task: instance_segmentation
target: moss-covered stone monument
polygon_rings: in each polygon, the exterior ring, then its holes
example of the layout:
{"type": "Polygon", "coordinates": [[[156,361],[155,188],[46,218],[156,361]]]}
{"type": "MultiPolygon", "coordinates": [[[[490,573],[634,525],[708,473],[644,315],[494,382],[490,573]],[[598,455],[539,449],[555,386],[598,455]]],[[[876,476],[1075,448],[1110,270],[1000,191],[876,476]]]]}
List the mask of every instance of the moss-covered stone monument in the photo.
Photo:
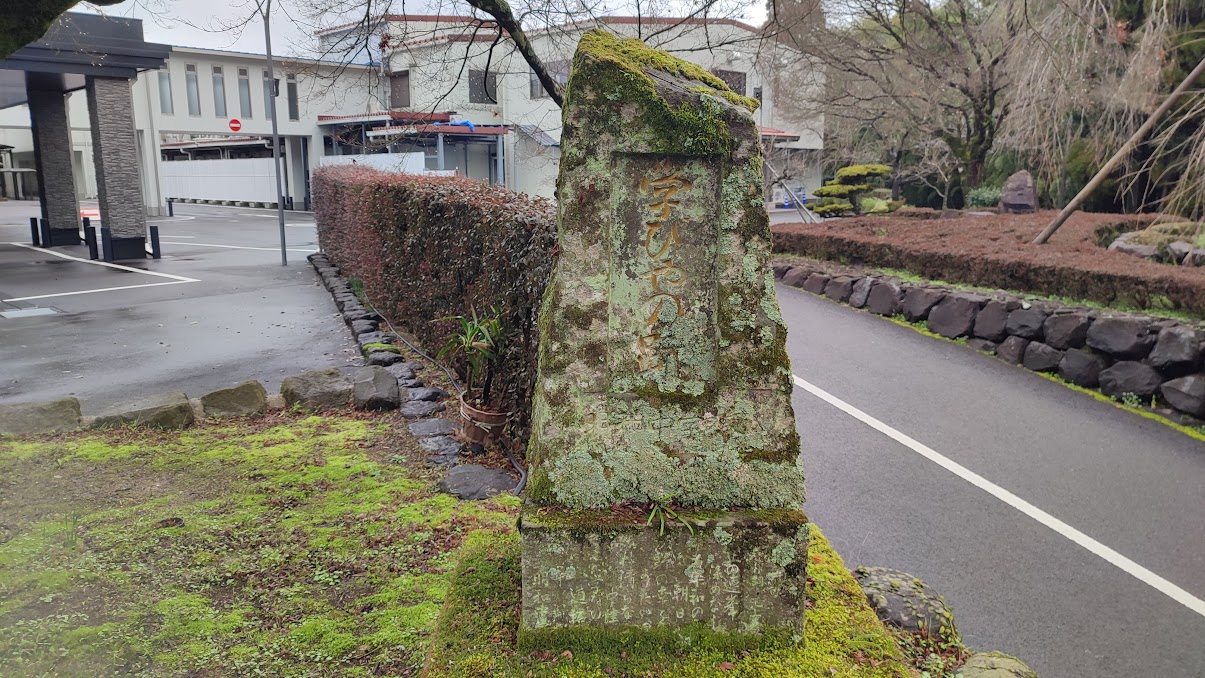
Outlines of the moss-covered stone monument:
{"type": "Polygon", "coordinates": [[[596,31],[585,34],[577,50],[563,108],[562,156],[557,190],[559,254],[541,311],[539,364],[530,447],[529,507],[521,521],[523,564],[523,632],[528,638],[568,627],[603,629],[631,626],[692,628],[761,638],[802,636],[807,523],[800,509],[805,489],[791,399],[791,372],[770,267],[770,234],[764,200],[759,130],[752,116],[758,102],[732,93],[718,78],[696,66],[641,44],[596,31]]]}

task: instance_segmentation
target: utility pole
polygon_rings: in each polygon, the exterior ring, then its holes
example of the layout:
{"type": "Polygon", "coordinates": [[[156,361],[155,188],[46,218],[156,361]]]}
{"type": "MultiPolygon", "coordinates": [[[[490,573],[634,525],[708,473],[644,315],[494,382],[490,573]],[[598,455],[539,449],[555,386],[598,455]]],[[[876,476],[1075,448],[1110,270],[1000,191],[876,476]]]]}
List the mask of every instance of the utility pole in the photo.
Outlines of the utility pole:
{"type": "Polygon", "coordinates": [[[281,170],[280,141],[278,126],[276,101],[277,91],[271,42],[270,20],[271,8],[271,0],[265,0],[260,6],[260,11],[264,26],[266,54],[266,62],[269,76],[268,85],[271,89],[271,96],[269,96],[269,114],[271,121],[273,158],[276,189],[281,260],[282,266],[287,265],[285,218],[284,211],[284,201],[281,170]]]}

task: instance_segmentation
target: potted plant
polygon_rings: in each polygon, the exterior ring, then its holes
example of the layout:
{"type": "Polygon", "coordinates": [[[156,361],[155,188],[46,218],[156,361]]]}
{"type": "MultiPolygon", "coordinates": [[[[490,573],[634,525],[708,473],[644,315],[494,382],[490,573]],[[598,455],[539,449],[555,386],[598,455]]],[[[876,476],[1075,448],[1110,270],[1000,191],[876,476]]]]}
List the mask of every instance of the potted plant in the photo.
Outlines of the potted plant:
{"type": "Polygon", "coordinates": [[[466,388],[460,395],[460,413],[465,422],[461,428],[461,435],[470,442],[479,443],[494,439],[508,419],[508,413],[496,411],[489,406],[501,334],[501,324],[496,313],[487,317],[479,317],[473,309],[471,317],[455,316],[443,319],[457,321],[461,327],[449,339],[436,356],[440,359],[454,359],[463,355],[466,363],[466,388]],[[478,391],[478,379],[482,385],[478,391]]]}

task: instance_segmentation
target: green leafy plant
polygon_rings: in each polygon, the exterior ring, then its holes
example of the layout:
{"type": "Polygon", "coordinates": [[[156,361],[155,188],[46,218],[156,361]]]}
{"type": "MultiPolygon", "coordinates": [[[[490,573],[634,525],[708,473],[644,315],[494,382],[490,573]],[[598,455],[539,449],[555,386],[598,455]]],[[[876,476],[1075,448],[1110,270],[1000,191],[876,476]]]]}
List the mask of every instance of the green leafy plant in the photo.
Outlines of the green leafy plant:
{"type": "Polygon", "coordinates": [[[1129,407],[1137,408],[1141,408],[1144,404],[1142,399],[1135,393],[1128,392],[1123,394],[1120,399],[1122,403],[1129,407]]]}
{"type": "Polygon", "coordinates": [[[492,308],[489,316],[479,317],[475,309],[471,309],[471,316],[450,316],[440,320],[456,320],[459,324],[459,330],[452,334],[437,354],[437,358],[453,360],[462,356],[466,364],[466,387],[470,400],[477,390],[478,378],[482,380],[479,402],[483,405],[488,403],[494,375],[494,367],[499,355],[499,347],[502,337],[502,326],[496,312],[492,308]]]}
{"type": "Polygon", "coordinates": [[[673,510],[670,505],[672,498],[667,497],[660,499],[655,499],[650,502],[650,513],[645,526],[651,526],[654,522],[659,520],[659,535],[664,536],[665,530],[666,518],[679,521],[684,525],[692,536],[694,536],[694,530],[692,525],[673,510]]]}
{"type": "Polygon", "coordinates": [[[997,186],[980,186],[965,193],[965,206],[969,208],[976,208],[995,207],[999,204],[1002,193],[1001,187],[997,186]]]}

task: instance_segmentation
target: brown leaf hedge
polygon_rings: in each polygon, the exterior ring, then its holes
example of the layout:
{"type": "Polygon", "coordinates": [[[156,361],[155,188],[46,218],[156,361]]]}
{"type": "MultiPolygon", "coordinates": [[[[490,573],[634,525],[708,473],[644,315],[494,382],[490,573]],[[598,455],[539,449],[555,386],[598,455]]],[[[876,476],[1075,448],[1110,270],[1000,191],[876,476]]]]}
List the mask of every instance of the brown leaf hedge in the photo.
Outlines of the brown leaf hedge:
{"type": "Polygon", "coordinates": [[[551,270],[556,239],[555,209],[550,201],[510,192],[500,187],[456,177],[405,175],[352,166],[317,169],[312,180],[318,235],[322,248],[345,275],[359,280],[376,309],[418,339],[427,349],[436,350],[458,326],[446,317],[497,310],[504,325],[505,341],[494,382],[495,404],[514,413],[512,436],[525,438],[535,373],[538,337],[536,322],[543,291],[551,270]]]}

